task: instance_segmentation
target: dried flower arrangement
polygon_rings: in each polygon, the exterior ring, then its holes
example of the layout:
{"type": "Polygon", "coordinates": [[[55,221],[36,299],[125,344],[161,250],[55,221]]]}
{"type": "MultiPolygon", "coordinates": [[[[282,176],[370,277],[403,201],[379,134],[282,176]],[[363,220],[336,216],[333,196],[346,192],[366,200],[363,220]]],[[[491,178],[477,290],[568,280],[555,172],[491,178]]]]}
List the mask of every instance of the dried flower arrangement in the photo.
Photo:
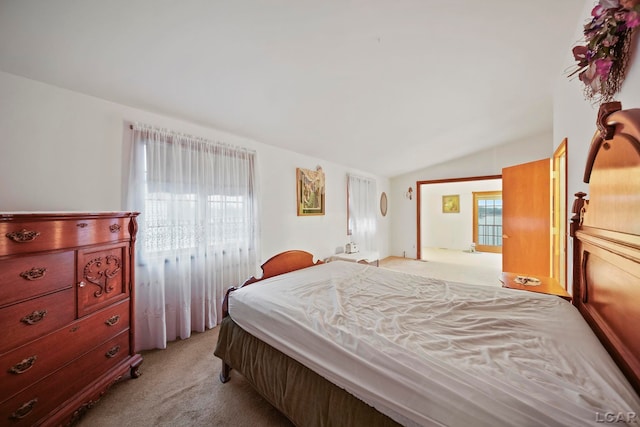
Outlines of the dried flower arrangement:
{"type": "Polygon", "coordinates": [[[612,101],[614,95],[619,91],[625,76],[631,38],[634,29],[640,25],[640,0],[600,0],[591,13],[592,18],[584,27],[584,35],[586,44],[574,47],[573,52],[574,58],[578,62],[576,70],[569,75],[572,76],[578,73],[579,78],[585,85],[584,93],[586,98],[600,103],[612,101]]]}

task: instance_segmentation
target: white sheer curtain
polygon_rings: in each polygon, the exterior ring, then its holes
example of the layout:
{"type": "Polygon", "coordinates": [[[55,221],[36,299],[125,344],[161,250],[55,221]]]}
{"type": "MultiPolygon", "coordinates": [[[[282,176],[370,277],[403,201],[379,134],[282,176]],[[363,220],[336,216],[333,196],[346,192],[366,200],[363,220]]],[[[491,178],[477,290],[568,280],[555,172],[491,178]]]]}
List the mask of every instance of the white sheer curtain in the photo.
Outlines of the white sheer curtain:
{"type": "Polygon", "coordinates": [[[348,198],[349,220],[349,229],[351,233],[351,242],[356,243],[362,251],[377,251],[377,220],[376,216],[377,208],[377,198],[376,181],[372,179],[353,175],[348,175],[348,198]]]}
{"type": "Polygon", "coordinates": [[[136,344],[136,350],[166,347],[167,341],[189,337],[192,331],[203,331],[216,325],[221,319],[221,304],[226,288],[241,283],[256,272],[258,245],[255,152],[136,123],[133,127],[133,137],[128,201],[129,209],[141,212],[136,247],[136,344]]]}

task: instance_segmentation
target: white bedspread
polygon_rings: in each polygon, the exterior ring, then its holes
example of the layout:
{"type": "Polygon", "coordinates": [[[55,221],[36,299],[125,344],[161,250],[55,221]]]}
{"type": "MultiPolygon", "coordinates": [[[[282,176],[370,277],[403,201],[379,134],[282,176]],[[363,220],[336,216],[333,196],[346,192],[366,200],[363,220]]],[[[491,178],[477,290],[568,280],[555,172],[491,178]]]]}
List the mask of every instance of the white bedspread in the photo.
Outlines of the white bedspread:
{"type": "Polygon", "coordinates": [[[300,362],[402,424],[409,425],[486,426],[571,426],[598,425],[614,416],[625,419],[630,412],[640,415],[640,400],[576,309],[562,298],[515,290],[451,283],[348,262],[336,261],[275,277],[240,289],[230,294],[229,309],[232,319],[246,331],[300,362]]]}

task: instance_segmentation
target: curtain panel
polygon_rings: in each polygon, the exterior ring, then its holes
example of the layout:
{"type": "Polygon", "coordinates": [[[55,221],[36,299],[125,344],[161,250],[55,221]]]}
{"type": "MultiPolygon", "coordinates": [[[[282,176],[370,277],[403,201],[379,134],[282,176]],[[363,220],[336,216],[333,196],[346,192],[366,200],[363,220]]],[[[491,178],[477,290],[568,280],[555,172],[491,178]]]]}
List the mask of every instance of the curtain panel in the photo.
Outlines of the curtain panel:
{"type": "Polygon", "coordinates": [[[348,227],[351,234],[351,242],[356,243],[360,248],[360,250],[373,251],[377,251],[377,196],[376,181],[369,178],[352,175],[348,175],[348,199],[349,221],[348,227]]]}
{"type": "Polygon", "coordinates": [[[221,320],[221,305],[226,288],[240,284],[257,271],[259,242],[255,155],[253,151],[144,125],[132,125],[133,137],[128,197],[128,209],[140,212],[138,237],[136,247],[136,350],[166,348],[167,341],[188,338],[192,331],[200,332],[213,327],[221,320]]]}

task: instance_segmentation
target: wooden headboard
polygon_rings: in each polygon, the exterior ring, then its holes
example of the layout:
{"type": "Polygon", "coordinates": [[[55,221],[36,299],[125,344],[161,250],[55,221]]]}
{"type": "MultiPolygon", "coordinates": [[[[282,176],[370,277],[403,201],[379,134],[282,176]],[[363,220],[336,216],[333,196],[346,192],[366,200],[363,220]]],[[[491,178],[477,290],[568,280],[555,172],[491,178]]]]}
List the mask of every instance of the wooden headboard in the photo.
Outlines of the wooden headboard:
{"type": "MultiPolygon", "coordinates": [[[[315,265],[323,264],[323,261],[319,260],[314,263],[312,254],[308,252],[300,250],[290,250],[277,254],[269,259],[261,266],[263,273],[259,279],[253,276],[244,282],[240,287],[244,287],[268,278],[315,265]]],[[[240,288],[232,287],[227,290],[222,305],[223,318],[228,315],[228,303],[229,293],[240,288]]]]}
{"type": "Polygon", "coordinates": [[[586,193],[578,193],[574,202],[571,235],[574,239],[573,302],[627,377],[636,391],[640,393],[640,160],[640,109],[621,110],[620,102],[603,104],[598,115],[598,130],[593,138],[588,156],[584,179],[589,185],[589,199],[585,200],[586,193]]]}

